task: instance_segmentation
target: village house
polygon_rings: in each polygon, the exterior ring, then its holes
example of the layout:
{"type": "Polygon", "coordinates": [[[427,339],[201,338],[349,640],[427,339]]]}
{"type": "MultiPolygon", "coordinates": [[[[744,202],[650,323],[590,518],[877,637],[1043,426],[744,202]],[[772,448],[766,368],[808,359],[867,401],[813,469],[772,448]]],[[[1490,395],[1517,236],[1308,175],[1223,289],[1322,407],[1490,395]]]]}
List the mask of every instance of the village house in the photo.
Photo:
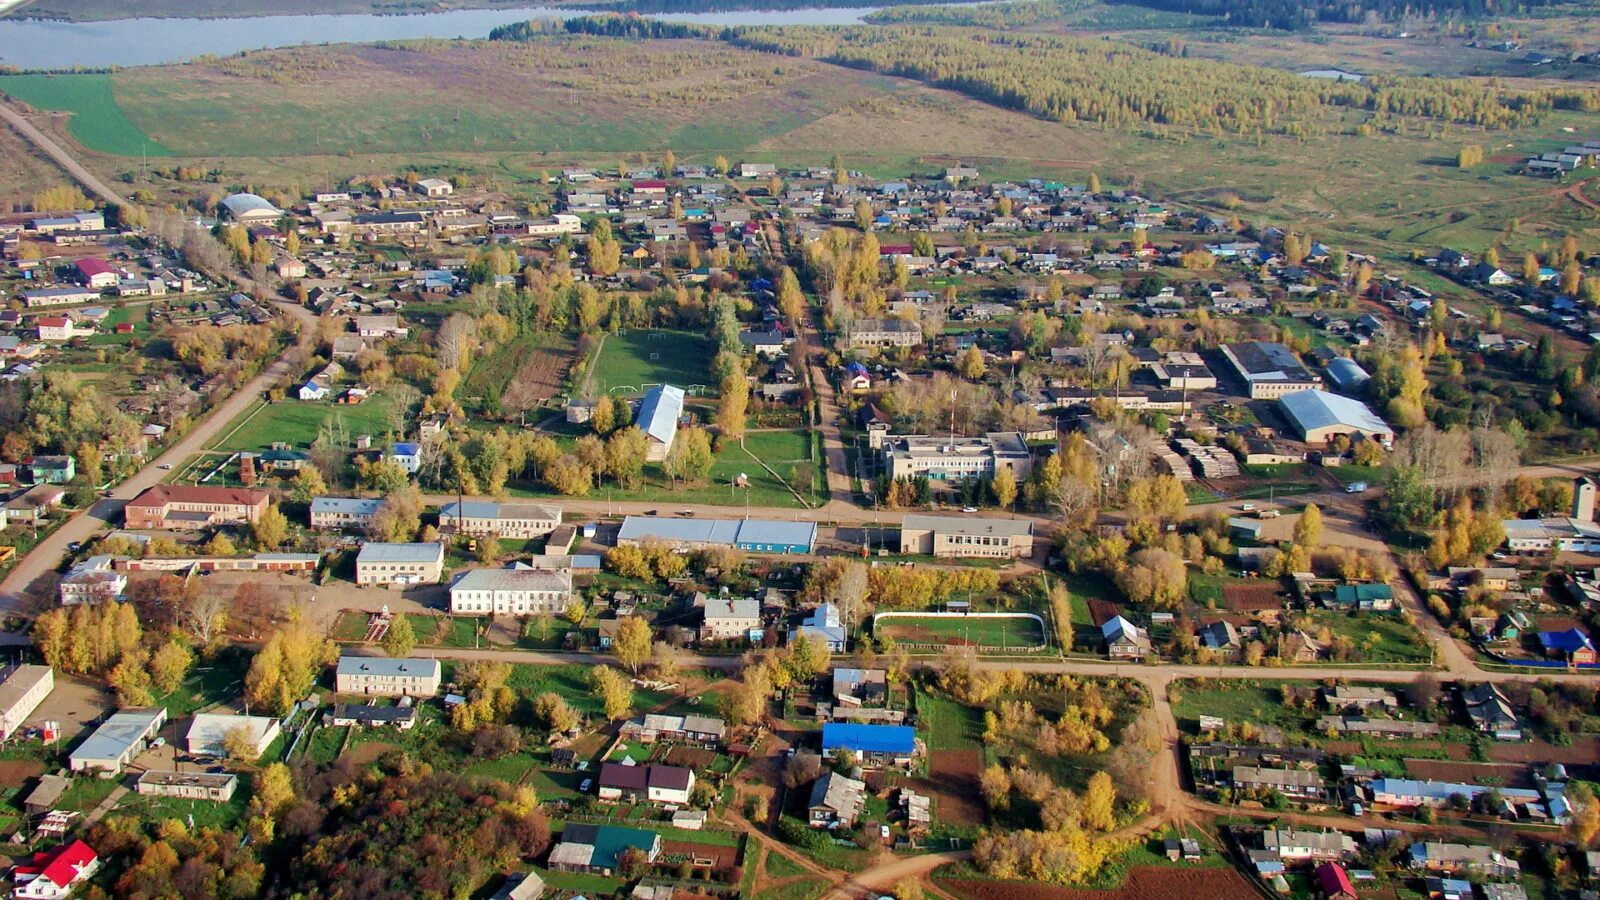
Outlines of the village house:
{"type": "Polygon", "coordinates": [[[831,771],[826,773],[813,784],[808,804],[808,824],[814,828],[850,828],[854,826],[865,804],[866,786],[864,782],[831,771]]]}
{"type": "Polygon", "coordinates": [[[1325,797],[1326,786],[1322,776],[1315,771],[1295,768],[1286,769],[1252,766],[1236,766],[1232,772],[1232,783],[1237,792],[1275,792],[1291,800],[1306,802],[1322,801],[1325,797]]]}
{"type": "Polygon", "coordinates": [[[598,795],[601,800],[624,801],[646,800],[655,803],[683,805],[688,804],[695,782],[694,773],[688,768],[666,765],[646,765],[632,766],[608,762],[602,764],[597,783],[598,795]]]}
{"type": "Polygon", "coordinates": [[[1347,834],[1337,831],[1318,831],[1290,828],[1267,828],[1261,833],[1262,848],[1285,862],[1293,862],[1314,860],[1323,861],[1334,861],[1354,857],[1356,853],[1356,842],[1347,834]]]}
{"type": "Polygon", "coordinates": [[[701,642],[740,639],[759,640],[761,604],[759,600],[727,597],[710,597],[700,594],[695,597],[695,606],[703,609],[703,620],[698,633],[698,638],[701,642]]]}
{"type": "Polygon", "coordinates": [[[365,704],[354,704],[340,703],[335,705],[327,723],[334,727],[361,727],[365,728],[392,727],[398,730],[410,730],[416,722],[416,708],[412,706],[376,706],[365,704]]]}
{"type": "Polygon", "coordinates": [[[83,840],[75,840],[49,850],[38,852],[26,861],[15,865],[10,872],[15,886],[12,896],[20,900],[59,900],[68,896],[85,883],[99,870],[99,859],[95,851],[83,840]]]}
{"type": "Polygon", "coordinates": [[[63,577],[58,588],[60,602],[64,605],[71,605],[115,599],[121,596],[126,588],[128,580],[125,574],[114,569],[114,557],[101,554],[89,557],[73,565],[63,577]]]}
{"type": "Polygon", "coordinates": [[[1152,644],[1147,634],[1122,616],[1118,615],[1107,621],[1101,627],[1102,635],[1110,658],[1135,660],[1143,658],[1152,652],[1152,644]]]}
{"type": "Polygon", "coordinates": [[[1520,865],[1492,847],[1480,845],[1470,845],[1452,842],[1418,842],[1411,845],[1407,853],[1408,861],[1413,868],[1436,873],[1469,874],[1481,877],[1515,877],[1520,874],[1520,865]]]}
{"type": "Polygon", "coordinates": [[[868,348],[888,348],[916,346],[923,341],[922,327],[917,323],[903,319],[862,319],[855,322],[849,327],[847,345],[851,347],[868,348]]]}
{"type": "Polygon", "coordinates": [[[280,720],[270,717],[213,713],[196,713],[184,737],[186,750],[192,755],[224,758],[229,755],[227,741],[229,734],[240,733],[258,759],[282,733],[280,720]]]}

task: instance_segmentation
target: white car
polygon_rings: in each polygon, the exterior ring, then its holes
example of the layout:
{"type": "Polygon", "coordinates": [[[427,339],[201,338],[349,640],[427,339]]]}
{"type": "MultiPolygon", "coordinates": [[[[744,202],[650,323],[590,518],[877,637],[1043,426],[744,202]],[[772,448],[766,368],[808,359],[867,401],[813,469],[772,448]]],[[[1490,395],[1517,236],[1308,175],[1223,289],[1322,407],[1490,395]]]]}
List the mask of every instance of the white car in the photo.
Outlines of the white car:
{"type": "Polygon", "coordinates": [[[976,507],[968,506],[962,509],[962,513],[977,513],[978,509],[976,507]]]}
{"type": "Polygon", "coordinates": [[[163,463],[158,465],[158,469],[165,470],[170,470],[173,468],[172,464],[167,464],[163,463]]]}

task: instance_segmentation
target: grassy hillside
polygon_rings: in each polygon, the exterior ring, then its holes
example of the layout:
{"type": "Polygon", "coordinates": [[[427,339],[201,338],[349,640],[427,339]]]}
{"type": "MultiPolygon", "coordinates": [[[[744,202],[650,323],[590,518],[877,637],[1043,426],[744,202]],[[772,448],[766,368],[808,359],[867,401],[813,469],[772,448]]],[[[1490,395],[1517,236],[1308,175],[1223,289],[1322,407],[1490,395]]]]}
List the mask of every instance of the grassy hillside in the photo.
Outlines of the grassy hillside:
{"type": "Polygon", "coordinates": [[[168,156],[170,152],[128,119],[113,93],[113,76],[106,74],[82,74],[78,75],[16,75],[0,77],[0,91],[37,109],[72,112],[69,128],[72,135],[87,148],[102,153],[126,156],[168,156]]]}
{"type": "Polygon", "coordinates": [[[615,152],[671,146],[679,150],[738,150],[811,121],[858,99],[883,95],[897,87],[891,78],[865,79],[819,62],[781,60],[712,43],[663,41],[635,44],[600,38],[566,37],[530,44],[427,43],[400,48],[371,46],[275,51],[207,64],[128,70],[115,75],[118,97],[131,119],[179,154],[191,156],[278,156],[349,153],[544,151],[615,152]]]}

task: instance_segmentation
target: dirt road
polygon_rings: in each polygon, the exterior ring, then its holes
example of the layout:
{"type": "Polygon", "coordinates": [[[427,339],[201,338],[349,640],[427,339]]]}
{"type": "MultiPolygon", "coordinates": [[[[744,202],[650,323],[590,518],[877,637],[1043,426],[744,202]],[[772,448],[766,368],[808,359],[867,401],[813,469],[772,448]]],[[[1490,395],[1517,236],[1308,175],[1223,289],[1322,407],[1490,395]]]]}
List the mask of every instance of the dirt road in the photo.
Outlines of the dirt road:
{"type": "MultiPolygon", "coordinates": [[[[0,118],[3,118],[28,140],[40,148],[73,177],[85,186],[90,192],[115,205],[126,205],[127,201],[84,167],[54,141],[8,104],[0,103],[0,118]]],[[[4,8],[4,3],[0,1],[0,13],[4,8]]]]}
{"type": "MultiPolygon", "coordinates": [[[[0,584],[0,613],[26,610],[25,589],[41,576],[55,569],[67,554],[69,543],[87,541],[101,531],[121,521],[122,508],[142,491],[160,482],[170,469],[190,458],[277,382],[291,374],[285,358],[272,363],[199,422],[185,435],[162,454],[111,491],[111,496],[97,501],[90,509],[80,512],[44,539],[12,569],[0,584]]],[[[301,320],[301,344],[308,343],[314,334],[315,317],[309,310],[293,304],[278,303],[281,312],[301,320]]]]}

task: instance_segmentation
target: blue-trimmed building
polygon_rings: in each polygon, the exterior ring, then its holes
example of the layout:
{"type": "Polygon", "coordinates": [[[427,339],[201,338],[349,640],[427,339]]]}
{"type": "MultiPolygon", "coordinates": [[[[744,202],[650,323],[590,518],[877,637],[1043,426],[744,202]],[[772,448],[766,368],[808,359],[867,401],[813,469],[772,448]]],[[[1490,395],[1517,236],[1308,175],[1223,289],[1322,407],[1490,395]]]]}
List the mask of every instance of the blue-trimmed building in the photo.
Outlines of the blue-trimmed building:
{"type": "Polygon", "coordinates": [[[619,545],[634,545],[653,541],[684,549],[697,549],[715,546],[733,546],[750,552],[810,554],[815,543],[817,526],[811,522],[751,519],[740,520],[664,518],[641,516],[627,516],[616,539],[619,545]]]}
{"type": "Polygon", "coordinates": [[[824,758],[831,758],[841,752],[850,751],[865,766],[909,766],[916,754],[915,730],[912,726],[846,723],[824,723],[822,731],[822,754],[824,758]]]}

